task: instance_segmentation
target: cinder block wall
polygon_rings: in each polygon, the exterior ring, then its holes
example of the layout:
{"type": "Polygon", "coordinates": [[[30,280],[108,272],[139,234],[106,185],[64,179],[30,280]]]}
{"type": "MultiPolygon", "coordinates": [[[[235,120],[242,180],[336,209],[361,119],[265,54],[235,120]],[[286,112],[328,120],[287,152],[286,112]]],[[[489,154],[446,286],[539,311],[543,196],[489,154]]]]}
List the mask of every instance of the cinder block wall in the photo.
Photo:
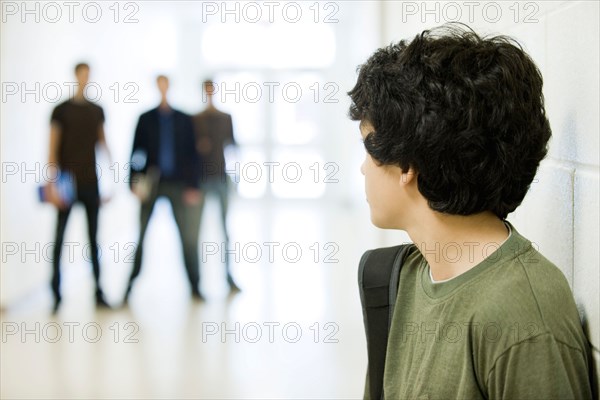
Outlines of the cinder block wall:
{"type": "Polygon", "coordinates": [[[540,56],[545,83],[546,108],[553,132],[549,155],[540,168],[537,178],[523,204],[510,218],[528,238],[539,245],[540,251],[561,268],[568,280],[574,293],[586,332],[594,353],[596,372],[600,370],[600,299],[599,174],[599,114],[600,110],[599,91],[599,39],[599,3],[588,1],[561,2],[540,16],[540,24],[514,29],[514,35],[519,39],[524,39],[526,46],[540,56]]]}
{"type": "MultiPolygon", "coordinates": [[[[404,38],[412,38],[417,33],[456,18],[457,10],[463,14],[461,20],[480,33],[509,35],[518,40],[537,63],[544,77],[544,92],[547,111],[553,132],[549,154],[542,164],[537,177],[523,204],[508,218],[521,233],[537,245],[540,251],[563,271],[574,293],[585,329],[593,349],[596,372],[600,370],[600,295],[599,178],[600,174],[599,151],[600,76],[599,49],[600,3],[596,1],[519,2],[516,7],[514,2],[479,2],[471,8],[460,2],[434,2],[382,1],[381,5],[382,33],[382,45],[404,38]],[[496,4],[501,6],[501,16],[497,15],[496,4]]],[[[385,234],[381,242],[392,242],[391,234],[385,234]]]]}

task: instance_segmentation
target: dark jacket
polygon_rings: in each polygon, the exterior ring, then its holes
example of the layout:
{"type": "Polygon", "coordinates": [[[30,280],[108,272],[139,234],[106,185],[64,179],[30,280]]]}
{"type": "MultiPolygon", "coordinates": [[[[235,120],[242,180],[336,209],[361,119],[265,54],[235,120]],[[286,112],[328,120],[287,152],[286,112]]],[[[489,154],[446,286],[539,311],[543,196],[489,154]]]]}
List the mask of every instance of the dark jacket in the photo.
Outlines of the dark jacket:
{"type": "MultiPolygon", "coordinates": [[[[199,168],[200,162],[195,143],[195,136],[192,118],[183,112],[173,109],[173,128],[175,139],[175,174],[169,180],[181,182],[188,187],[198,188],[199,168]]],[[[130,174],[145,173],[150,166],[159,167],[160,125],[158,107],[141,115],[136,128],[132,151],[130,174]],[[144,154],[146,160],[140,168],[138,157],[133,157],[137,154],[144,154]]]]}

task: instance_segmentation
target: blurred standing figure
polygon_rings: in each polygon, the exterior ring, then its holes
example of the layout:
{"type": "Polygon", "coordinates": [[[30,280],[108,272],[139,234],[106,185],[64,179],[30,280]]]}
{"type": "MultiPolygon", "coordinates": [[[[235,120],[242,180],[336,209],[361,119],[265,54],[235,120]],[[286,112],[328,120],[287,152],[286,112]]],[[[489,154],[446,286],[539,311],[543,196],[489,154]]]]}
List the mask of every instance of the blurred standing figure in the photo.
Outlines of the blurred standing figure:
{"type": "MultiPolygon", "coordinates": [[[[196,137],[196,147],[203,161],[201,166],[200,187],[204,194],[214,193],[218,198],[221,211],[221,222],[225,238],[224,249],[228,249],[229,238],[227,228],[227,220],[229,179],[225,170],[225,161],[224,150],[229,145],[236,146],[231,115],[217,109],[214,104],[213,98],[215,91],[214,83],[210,79],[203,82],[203,87],[208,104],[206,109],[193,117],[196,137]]],[[[238,287],[234,281],[230,270],[229,255],[225,250],[225,264],[227,281],[232,291],[239,291],[238,287]]],[[[201,212],[205,203],[201,203],[201,212]]]]}
{"type": "Polygon", "coordinates": [[[157,85],[161,95],[161,101],[159,106],[141,115],[136,128],[132,152],[131,189],[141,201],[140,231],[138,245],[135,255],[134,265],[126,291],[124,302],[127,303],[133,284],[141,269],[143,246],[146,231],[156,200],[163,195],[170,202],[183,246],[184,261],[193,297],[200,300],[203,298],[199,290],[198,228],[200,213],[199,207],[202,195],[198,188],[199,159],[195,149],[193,124],[190,116],[171,107],[166,99],[170,81],[165,75],[157,76],[157,85]],[[149,188],[139,185],[142,180],[149,188]]]}
{"type": "MultiPolygon", "coordinates": [[[[75,66],[75,74],[78,84],[74,97],[60,104],[53,110],[51,121],[49,160],[50,168],[58,167],[58,173],[62,174],[69,173],[73,181],[76,196],[73,202],[80,202],[84,205],[86,212],[93,270],[96,287],[96,304],[100,307],[108,307],[100,285],[100,270],[97,241],[97,228],[100,199],[96,169],[96,158],[95,149],[97,144],[102,145],[110,158],[110,154],[106,142],[103,125],[105,119],[103,109],[85,98],[84,91],[89,80],[90,66],[84,62],[75,66]]],[[[45,187],[48,200],[58,208],[58,215],[55,244],[53,256],[53,274],[51,285],[54,296],[53,312],[57,312],[62,298],[60,292],[60,259],[65,230],[73,203],[65,200],[60,194],[56,184],[50,183],[45,187]]]]}

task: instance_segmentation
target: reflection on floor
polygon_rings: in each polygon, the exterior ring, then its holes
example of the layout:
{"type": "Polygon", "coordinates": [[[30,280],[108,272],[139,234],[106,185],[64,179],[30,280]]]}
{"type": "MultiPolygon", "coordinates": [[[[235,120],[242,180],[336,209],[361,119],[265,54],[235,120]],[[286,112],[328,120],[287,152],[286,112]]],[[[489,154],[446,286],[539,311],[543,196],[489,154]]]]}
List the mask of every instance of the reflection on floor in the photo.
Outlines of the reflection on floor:
{"type": "MultiPolygon", "coordinates": [[[[2,316],[1,398],[318,398],[362,398],[366,358],[361,312],[356,283],[357,262],[363,250],[373,245],[360,236],[372,233],[363,214],[360,220],[347,210],[325,209],[318,203],[244,203],[237,201],[232,204],[229,222],[234,274],[243,292],[233,295],[228,294],[221,257],[223,250],[216,203],[208,202],[201,235],[202,290],[208,300],[200,304],[191,300],[173,223],[167,204],[158,204],[148,232],[142,273],[132,293],[128,307],[105,311],[95,309],[92,299],[93,288],[90,268],[86,265],[64,265],[63,304],[57,316],[50,316],[51,294],[45,287],[7,310],[2,316]]],[[[113,251],[102,253],[103,280],[108,300],[119,307],[130,267],[128,242],[110,241],[113,251]]],[[[131,237],[137,229],[134,225],[125,240],[131,237]]]]}

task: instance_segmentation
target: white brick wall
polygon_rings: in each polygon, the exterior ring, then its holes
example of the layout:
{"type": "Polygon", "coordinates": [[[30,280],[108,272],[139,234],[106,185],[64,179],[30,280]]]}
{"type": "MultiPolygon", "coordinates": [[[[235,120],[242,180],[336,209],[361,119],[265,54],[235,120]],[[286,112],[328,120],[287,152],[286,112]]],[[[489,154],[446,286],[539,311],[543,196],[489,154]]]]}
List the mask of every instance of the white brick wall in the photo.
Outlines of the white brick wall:
{"type": "Polygon", "coordinates": [[[574,190],[574,275],[573,288],[578,306],[585,322],[586,333],[593,347],[596,365],[596,372],[600,371],[600,318],[599,314],[600,272],[599,266],[600,254],[599,248],[600,238],[598,226],[600,220],[599,207],[599,179],[598,166],[591,168],[583,167],[576,171],[574,190]]]}
{"type": "Polygon", "coordinates": [[[562,270],[571,286],[573,282],[573,181],[574,171],[572,167],[563,165],[548,158],[542,163],[525,199],[519,208],[508,217],[521,234],[528,238],[539,251],[562,270]]]}
{"type": "MultiPolygon", "coordinates": [[[[599,2],[582,1],[566,4],[547,15],[547,37],[546,41],[547,55],[547,68],[545,77],[547,109],[554,135],[550,150],[550,157],[558,164],[574,170],[573,200],[567,204],[573,216],[573,276],[572,287],[584,320],[589,339],[592,344],[597,372],[600,361],[600,325],[599,310],[600,306],[599,241],[599,118],[599,2]]],[[[549,208],[548,212],[553,218],[563,208],[549,208]]]]}
{"type": "MultiPolygon", "coordinates": [[[[599,49],[600,3],[595,1],[520,2],[518,15],[512,2],[495,2],[501,4],[503,16],[496,22],[490,21],[495,17],[491,8],[487,19],[480,11],[487,2],[477,2],[479,6],[468,21],[468,8],[462,2],[463,14],[461,21],[467,23],[479,32],[505,34],[516,38],[537,63],[544,77],[546,108],[553,132],[549,154],[539,170],[537,178],[521,207],[509,217],[519,231],[537,245],[542,253],[561,268],[573,290],[595,358],[596,371],[600,370],[600,294],[599,182],[600,174],[599,151],[599,114],[600,110],[599,89],[599,49]]],[[[450,2],[429,2],[427,6],[430,14],[424,13],[420,2],[381,2],[383,10],[382,45],[404,38],[411,38],[420,31],[444,23],[444,6],[450,2]],[[409,15],[402,12],[408,10],[415,14],[409,15]],[[434,3],[439,3],[437,14],[434,3]],[[441,17],[436,24],[435,16],[441,17]]]]}

